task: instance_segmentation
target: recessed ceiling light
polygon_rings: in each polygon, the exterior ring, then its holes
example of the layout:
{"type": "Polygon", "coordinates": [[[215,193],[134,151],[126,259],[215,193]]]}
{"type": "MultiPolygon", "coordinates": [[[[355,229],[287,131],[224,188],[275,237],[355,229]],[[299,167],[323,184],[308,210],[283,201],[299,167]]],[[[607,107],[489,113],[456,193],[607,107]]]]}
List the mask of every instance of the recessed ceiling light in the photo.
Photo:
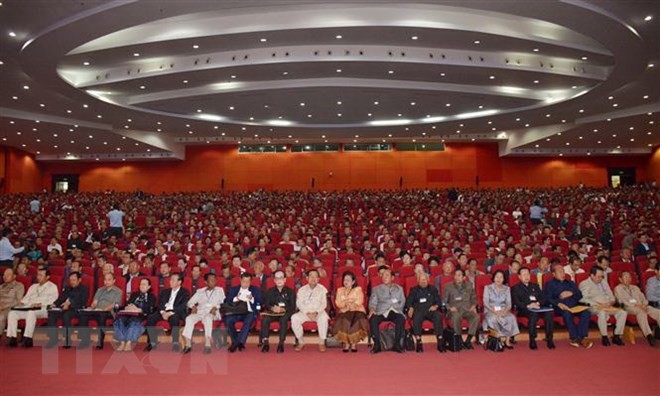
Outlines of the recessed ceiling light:
{"type": "Polygon", "coordinates": [[[14,100],[18,100],[18,97],[16,96],[12,96],[13,101],[14,100]]]}
{"type": "Polygon", "coordinates": [[[570,143],[568,142],[565,143],[566,146],[570,146],[570,143]]]}
{"type": "Polygon", "coordinates": [[[644,18],[645,19],[643,20],[647,22],[652,20],[653,18],[653,16],[652,15],[648,15],[644,18]]]}
{"type": "Polygon", "coordinates": [[[577,89],[578,87],[574,85],[573,84],[572,89],[577,89]]]}
{"type": "Polygon", "coordinates": [[[237,76],[235,75],[231,75],[230,78],[232,79],[236,79],[237,76]]]}
{"type": "Polygon", "coordinates": [[[229,110],[234,110],[235,109],[234,106],[229,106],[229,110]]]}
{"type": "Polygon", "coordinates": [[[398,117],[402,117],[402,114],[400,113],[397,114],[398,117]]]}
{"type": "Polygon", "coordinates": [[[199,45],[195,44],[191,47],[194,49],[198,49],[199,47],[199,45]]]}
{"type": "Polygon", "coordinates": [[[136,52],[134,53],[133,54],[134,57],[139,57],[140,55],[140,53],[136,52]]]}
{"type": "Polygon", "coordinates": [[[524,125],[526,126],[524,127],[528,127],[531,125],[528,123],[524,125]]]}
{"type": "Polygon", "coordinates": [[[581,57],[582,60],[586,60],[589,59],[585,56],[581,57]]]}
{"type": "Polygon", "coordinates": [[[539,84],[539,80],[534,80],[533,83],[535,84],[539,84]]]}
{"type": "Polygon", "coordinates": [[[337,105],[342,105],[342,102],[341,101],[337,101],[337,105]]]}
{"type": "Polygon", "coordinates": [[[190,126],[190,124],[185,124],[185,125],[188,129],[190,126]]]}
{"type": "Polygon", "coordinates": [[[53,137],[58,137],[58,135],[59,134],[55,133],[54,132],[53,137]]]}
{"type": "Polygon", "coordinates": [[[514,119],[519,122],[521,119],[519,118],[514,119]]]}
{"type": "Polygon", "coordinates": [[[549,118],[551,115],[550,114],[546,114],[546,118],[549,118]]]}
{"type": "Polygon", "coordinates": [[[267,42],[267,39],[266,38],[262,38],[261,37],[260,42],[264,43],[262,42],[267,42]]]}
{"type": "Polygon", "coordinates": [[[12,31],[10,31],[9,34],[10,37],[16,37],[16,33],[12,31]]]}
{"type": "Polygon", "coordinates": [[[338,73],[341,73],[342,71],[342,69],[336,69],[337,74],[338,73]]]}
{"type": "Polygon", "coordinates": [[[414,40],[418,40],[418,36],[412,36],[411,39],[414,40]]]}
{"type": "Polygon", "coordinates": [[[580,113],[584,113],[584,109],[580,109],[579,112],[580,113]]]}
{"type": "Polygon", "coordinates": [[[445,107],[446,106],[447,107],[451,107],[451,103],[446,103],[445,107]]]}
{"type": "Polygon", "coordinates": [[[614,138],[618,136],[615,134],[612,135],[613,139],[614,138]]]}
{"type": "Polygon", "coordinates": [[[611,106],[616,107],[618,107],[618,105],[619,104],[615,103],[611,106]]]}
{"type": "Polygon", "coordinates": [[[649,95],[645,95],[644,94],[643,99],[648,99],[649,97],[649,95]]]}
{"type": "Polygon", "coordinates": [[[475,40],[474,43],[475,44],[480,44],[480,41],[479,40],[475,40]]]}
{"type": "Polygon", "coordinates": [[[312,118],[312,114],[308,114],[307,116],[308,118],[312,118]]]}
{"type": "Polygon", "coordinates": [[[630,141],[633,142],[636,140],[633,138],[631,138],[630,141]]]}
{"type": "Polygon", "coordinates": [[[378,105],[380,103],[378,101],[374,101],[374,105],[378,105]]]}
{"type": "Polygon", "coordinates": [[[343,115],[341,113],[337,113],[337,116],[340,117],[343,115]]]}
{"type": "Polygon", "coordinates": [[[89,106],[87,104],[83,104],[83,108],[88,108],[89,106]]]}
{"type": "Polygon", "coordinates": [[[539,144],[536,144],[535,147],[538,148],[539,148],[539,144]]]}
{"type": "Polygon", "coordinates": [[[490,78],[488,79],[492,79],[491,80],[496,78],[494,77],[496,76],[492,75],[488,77],[490,78]]]}
{"type": "Polygon", "coordinates": [[[183,83],[186,84],[188,83],[188,80],[183,80],[183,83]]]}
{"type": "Polygon", "coordinates": [[[446,74],[444,73],[440,73],[441,78],[442,77],[446,76],[446,74]]]}
{"type": "Polygon", "coordinates": [[[372,113],[369,113],[367,114],[369,118],[370,117],[372,116],[372,113]]]}
{"type": "Polygon", "coordinates": [[[342,39],[342,35],[336,35],[336,39],[342,39]]]}
{"type": "Polygon", "coordinates": [[[28,90],[31,88],[27,85],[24,85],[23,88],[24,90],[28,90]]]}
{"type": "Polygon", "coordinates": [[[288,75],[288,71],[285,71],[281,74],[284,75],[288,75]]]}
{"type": "Polygon", "coordinates": [[[389,70],[388,73],[389,74],[394,74],[394,71],[393,70],[389,70]]]}
{"type": "Polygon", "coordinates": [[[539,49],[538,48],[534,48],[533,51],[534,52],[539,52],[539,49]]]}
{"type": "Polygon", "coordinates": [[[649,63],[648,66],[649,68],[653,68],[655,65],[653,63],[649,63]]]}
{"type": "Polygon", "coordinates": [[[86,61],[84,62],[83,63],[84,66],[89,66],[90,64],[90,62],[86,61]]]}
{"type": "Polygon", "coordinates": [[[143,85],[139,87],[141,90],[147,89],[145,88],[147,87],[143,85]]]}
{"type": "Polygon", "coordinates": [[[302,101],[299,105],[302,107],[306,106],[305,105],[304,101],[303,103],[302,101]]]}

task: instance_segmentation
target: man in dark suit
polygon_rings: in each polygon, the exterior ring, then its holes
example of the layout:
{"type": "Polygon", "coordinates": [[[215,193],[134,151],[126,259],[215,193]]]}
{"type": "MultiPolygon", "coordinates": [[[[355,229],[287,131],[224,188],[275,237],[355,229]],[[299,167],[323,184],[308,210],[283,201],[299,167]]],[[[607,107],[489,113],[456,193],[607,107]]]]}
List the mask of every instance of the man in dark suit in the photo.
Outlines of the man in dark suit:
{"type": "Polygon", "coordinates": [[[258,310],[262,305],[260,288],[251,285],[252,275],[246,272],[240,276],[240,286],[231,287],[226,302],[234,302],[243,301],[247,303],[249,312],[246,314],[225,316],[224,318],[227,329],[231,338],[232,343],[228,351],[232,353],[237,350],[242,351],[245,347],[248,335],[251,327],[256,320],[258,314],[258,310]],[[236,332],[236,322],[242,322],[243,324],[240,332],[236,332]]]}
{"type": "Polygon", "coordinates": [[[443,332],[442,323],[442,317],[440,311],[441,302],[438,290],[435,286],[429,285],[429,276],[425,273],[420,273],[417,277],[418,285],[412,288],[409,293],[406,303],[408,310],[408,316],[413,320],[412,330],[416,340],[416,352],[423,352],[422,341],[422,324],[424,320],[428,320],[432,321],[437,341],[437,348],[439,352],[445,352],[444,343],[442,337],[443,332]]]}
{"type": "Polygon", "coordinates": [[[183,277],[179,274],[172,274],[169,278],[169,282],[170,288],[162,291],[159,296],[158,306],[158,310],[147,317],[147,329],[148,343],[144,351],[150,351],[156,347],[158,342],[158,335],[155,326],[159,321],[163,320],[167,321],[171,327],[172,343],[172,350],[176,352],[180,350],[179,340],[180,324],[186,317],[187,309],[187,303],[190,297],[189,292],[181,287],[183,277]]]}
{"type": "Polygon", "coordinates": [[[647,234],[642,234],[639,238],[638,242],[634,250],[634,257],[647,256],[651,252],[655,251],[654,245],[650,242],[647,234]]]}
{"type": "Polygon", "coordinates": [[[53,304],[53,308],[48,311],[48,334],[50,339],[44,348],[53,348],[57,343],[57,322],[60,318],[64,323],[65,342],[64,348],[70,348],[69,329],[71,326],[71,320],[79,315],[78,311],[86,306],[89,294],[87,286],[81,284],[81,280],[82,276],[80,272],[72,272],[69,276],[69,285],[65,287],[62,293],[59,297],[53,304]]]}
{"type": "Polygon", "coordinates": [[[511,288],[512,299],[512,303],[517,309],[518,315],[527,317],[529,321],[529,345],[532,350],[537,349],[536,338],[537,334],[536,327],[539,317],[543,316],[545,327],[546,341],[548,349],[554,349],[555,347],[553,340],[553,317],[554,313],[551,309],[545,312],[537,312],[538,309],[544,308],[545,302],[544,296],[538,284],[530,282],[531,276],[530,270],[526,267],[522,267],[519,271],[520,282],[511,288]]]}
{"type": "Polygon", "coordinates": [[[286,279],[283,270],[278,270],[273,275],[275,286],[270,288],[266,293],[264,299],[264,312],[261,318],[261,324],[260,339],[262,342],[262,352],[269,352],[269,341],[270,323],[274,321],[278,322],[280,326],[279,337],[279,341],[277,349],[277,353],[283,353],[287,327],[287,323],[296,310],[295,293],[291,288],[285,286],[286,279]]]}

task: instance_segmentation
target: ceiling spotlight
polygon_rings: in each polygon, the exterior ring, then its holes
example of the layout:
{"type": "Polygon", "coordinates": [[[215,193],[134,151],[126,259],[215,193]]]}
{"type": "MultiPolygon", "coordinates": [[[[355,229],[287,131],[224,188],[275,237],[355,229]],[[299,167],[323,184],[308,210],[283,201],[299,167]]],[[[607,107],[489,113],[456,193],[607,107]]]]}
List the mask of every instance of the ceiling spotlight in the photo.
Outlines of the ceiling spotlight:
{"type": "Polygon", "coordinates": [[[378,101],[374,101],[374,105],[378,105],[380,103],[378,101]]]}
{"type": "Polygon", "coordinates": [[[446,74],[444,73],[440,73],[441,78],[442,77],[446,76],[446,74]]]}
{"type": "Polygon", "coordinates": [[[9,34],[10,37],[16,37],[16,33],[12,31],[10,31],[9,34]]]}
{"type": "Polygon", "coordinates": [[[645,17],[644,20],[645,21],[647,22],[652,20],[654,18],[650,15],[649,15],[645,17]]]}
{"type": "Polygon", "coordinates": [[[312,118],[312,114],[308,114],[307,116],[308,118],[312,118]]]}
{"type": "Polygon", "coordinates": [[[336,39],[342,39],[342,35],[336,35],[336,39]]]}
{"type": "Polygon", "coordinates": [[[618,105],[619,104],[615,103],[611,106],[616,107],[618,107],[618,105]]]}
{"type": "Polygon", "coordinates": [[[653,63],[649,63],[648,66],[649,68],[653,68],[655,65],[653,63]]]}
{"type": "Polygon", "coordinates": [[[414,40],[418,40],[418,36],[412,36],[411,39],[414,40]]]}
{"type": "Polygon", "coordinates": [[[643,99],[648,99],[649,97],[649,95],[645,95],[644,94],[643,99]]]}
{"type": "Polygon", "coordinates": [[[534,80],[533,83],[535,84],[539,84],[539,80],[534,80]]]}
{"type": "Polygon", "coordinates": [[[188,80],[183,80],[183,83],[186,84],[188,83],[188,80]]]}
{"type": "Polygon", "coordinates": [[[389,70],[388,73],[389,74],[394,74],[394,71],[393,70],[389,70]]]}
{"type": "Polygon", "coordinates": [[[586,60],[589,59],[585,56],[581,57],[582,60],[586,60]]]}
{"type": "Polygon", "coordinates": [[[230,78],[232,79],[236,79],[236,75],[231,75],[230,78]]]}
{"type": "Polygon", "coordinates": [[[304,101],[303,103],[302,101],[300,104],[301,107],[304,107],[305,105],[304,101]]]}
{"type": "Polygon", "coordinates": [[[262,42],[267,42],[267,39],[266,38],[262,38],[261,37],[260,42],[264,43],[262,42]]]}
{"type": "Polygon", "coordinates": [[[229,106],[229,110],[234,110],[235,109],[234,106],[229,106]]]}
{"type": "Polygon", "coordinates": [[[337,101],[337,105],[342,105],[342,102],[341,101],[337,101]]]}
{"type": "Polygon", "coordinates": [[[202,110],[200,109],[195,110],[198,112],[196,113],[202,113],[202,110]]]}
{"type": "Polygon", "coordinates": [[[479,40],[475,40],[474,43],[475,44],[480,44],[480,41],[479,40]]]}
{"type": "Polygon", "coordinates": [[[539,49],[538,48],[534,48],[533,51],[534,52],[539,52],[539,49]]]}
{"type": "Polygon", "coordinates": [[[336,69],[337,74],[338,73],[341,73],[342,71],[342,69],[336,69]]]}
{"type": "Polygon", "coordinates": [[[488,76],[490,77],[488,78],[492,80],[496,78],[495,77],[494,75],[490,75],[492,76],[488,76]]]}
{"type": "Polygon", "coordinates": [[[372,113],[369,113],[367,114],[369,118],[370,117],[372,116],[372,113]]]}
{"type": "Polygon", "coordinates": [[[31,88],[27,85],[24,85],[23,88],[24,90],[28,90],[31,88]]]}
{"type": "Polygon", "coordinates": [[[337,113],[337,116],[340,117],[343,115],[341,113],[337,113]]]}
{"type": "Polygon", "coordinates": [[[415,106],[416,104],[416,102],[410,102],[411,107],[412,106],[415,106]]]}
{"type": "Polygon", "coordinates": [[[145,88],[147,87],[143,85],[139,87],[141,90],[147,89],[145,88]]]}
{"type": "Polygon", "coordinates": [[[133,54],[134,57],[139,57],[140,55],[141,54],[136,52],[134,53],[133,54]]]}
{"type": "Polygon", "coordinates": [[[14,100],[18,100],[18,97],[16,96],[12,96],[13,101],[14,100]]]}
{"type": "Polygon", "coordinates": [[[281,74],[284,75],[288,75],[288,73],[289,72],[285,71],[281,74]]]}
{"type": "Polygon", "coordinates": [[[194,49],[198,49],[199,47],[199,45],[195,44],[191,47],[194,49]]]}
{"type": "Polygon", "coordinates": [[[83,63],[84,66],[89,66],[90,64],[90,62],[86,61],[84,62],[83,63]]]}

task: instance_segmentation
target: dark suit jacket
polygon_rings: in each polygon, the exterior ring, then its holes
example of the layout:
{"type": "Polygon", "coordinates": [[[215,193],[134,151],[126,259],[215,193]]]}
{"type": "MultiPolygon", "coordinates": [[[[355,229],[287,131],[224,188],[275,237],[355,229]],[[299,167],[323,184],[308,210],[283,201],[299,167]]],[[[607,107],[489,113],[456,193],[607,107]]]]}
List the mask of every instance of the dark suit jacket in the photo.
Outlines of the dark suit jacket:
{"type": "Polygon", "coordinates": [[[89,295],[87,286],[80,284],[77,288],[72,288],[69,286],[65,287],[62,293],[54,303],[55,306],[59,307],[68,299],[70,302],[70,309],[81,309],[85,307],[87,303],[89,295]]]}
{"type": "MultiPolygon", "coordinates": [[[[182,319],[186,318],[187,310],[187,303],[190,296],[188,291],[184,288],[180,288],[175,298],[173,306],[174,313],[178,315],[182,319]]],[[[158,310],[160,311],[165,310],[165,306],[168,302],[172,293],[172,289],[165,289],[159,294],[158,310]]]]}
{"type": "Polygon", "coordinates": [[[534,302],[538,302],[542,306],[546,304],[545,297],[542,292],[538,284],[531,282],[526,287],[522,282],[515,285],[511,288],[512,300],[512,304],[517,307],[517,310],[526,310],[526,306],[534,302]],[[537,301],[532,301],[529,296],[534,296],[537,301]]]}
{"type": "Polygon", "coordinates": [[[154,295],[149,291],[146,296],[146,301],[143,299],[139,300],[145,302],[141,303],[136,302],[142,293],[138,292],[132,292],[126,304],[126,305],[133,304],[137,306],[142,309],[144,315],[149,315],[154,312],[156,303],[156,299],[154,295]]]}
{"type": "MultiPolygon", "coordinates": [[[[253,294],[254,299],[253,303],[249,303],[253,313],[256,314],[257,312],[255,307],[258,305],[262,305],[261,293],[260,289],[256,287],[251,285],[248,290],[253,294]]],[[[232,302],[234,298],[238,295],[241,286],[235,286],[230,289],[227,297],[225,301],[228,302],[232,302]]]]}
{"type": "Polygon", "coordinates": [[[649,253],[655,251],[655,247],[651,244],[647,242],[648,249],[645,248],[641,243],[637,243],[634,250],[634,255],[635,257],[640,256],[645,256],[649,253]]]}

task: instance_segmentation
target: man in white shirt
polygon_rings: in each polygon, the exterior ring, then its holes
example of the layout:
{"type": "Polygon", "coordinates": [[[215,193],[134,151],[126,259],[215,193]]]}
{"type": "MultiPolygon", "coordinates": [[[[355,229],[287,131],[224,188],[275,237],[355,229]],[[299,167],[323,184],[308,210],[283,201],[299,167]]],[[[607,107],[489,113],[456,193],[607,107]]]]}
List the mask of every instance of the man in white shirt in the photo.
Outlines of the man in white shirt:
{"type": "Polygon", "coordinates": [[[567,276],[568,275],[573,282],[575,282],[575,276],[576,274],[585,273],[584,269],[581,268],[582,262],[582,261],[578,256],[571,258],[569,264],[568,264],[563,267],[565,272],[567,276]]]}
{"type": "Polygon", "coordinates": [[[14,232],[10,229],[6,227],[2,232],[2,236],[0,240],[0,266],[13,267],[14,255],[20,253],[24,251],[24,247],[14,248],[14,247],[8,237],[14,232]]]}
{"type": "Polygon", "coordinates": [[[39,269],[37,273],[37,283],[30,286],[27,293],[22,299],[19,305],[9,312],[8,319],[7,335],[10,340],[9,347],[17,347],[17,336],[18,320],[25,319],[25,330],[23,334],[23,345],[27,348],[33,347],[33,335],[37,319],[48,318],[47,306],[52,304],[58,299],[58,290],[56,285],[50,281],[50,272],[46,269],[39,269]],[[26,310],[15,310],[17,308],[26,310]]]}
{"type": "Polygon", "coordinates": [[[217,287],[217,280],[216,275],[212,273],[208,273],[203,277],[207,286],[198,290],[188,302],[187,306],[191,309],[191,313],[186,317],[183,333],[185,344],[183,350],[184,355],[192,350],[192,337],[195,324],[201,321],[203,324],[205,336],[205,341],[204,354],[210,354],[211,348],[213,325],[213,320],[221,320],[220,309],[220,305],[225,301],[225,295],[224,291],[221,287],[217,287]]]}
{"type": "Polygon", "coordinates": [[[38,213],[40,210],[40,202],[38,198],[39,197],[34,197],[34,199],[29,203],[30,209],[32,213],[38,213]]]}
{"type": "Polygon", "coordinates": [[[123,225],[122,221],[125,214],[123,211],[119,210],[118,205],[112,205],[112,210],[106,214],[110,222],[108,233],[108,237],[113,236],[113,235],[118,238],[121,238],[123,234],[123,225]]]}
{"type": "Polygon", "coordinates": [[[324,286],[319,284],[319,273],[315,270],[308,271],[308,284],[301,287],[298,291],[296,299],[296,305],[299,311],[291,317],[291,327],[298,341],[298,345],[294,349],[299,352],[304,348],[303,331],[302,323],[311,321],[317,324],[319,339],[319,349],[322,353],[326,351],[326,347],[325,343],[327,335],[329,317],[325,311],[327,304],[327,290],[324,286]]]}

